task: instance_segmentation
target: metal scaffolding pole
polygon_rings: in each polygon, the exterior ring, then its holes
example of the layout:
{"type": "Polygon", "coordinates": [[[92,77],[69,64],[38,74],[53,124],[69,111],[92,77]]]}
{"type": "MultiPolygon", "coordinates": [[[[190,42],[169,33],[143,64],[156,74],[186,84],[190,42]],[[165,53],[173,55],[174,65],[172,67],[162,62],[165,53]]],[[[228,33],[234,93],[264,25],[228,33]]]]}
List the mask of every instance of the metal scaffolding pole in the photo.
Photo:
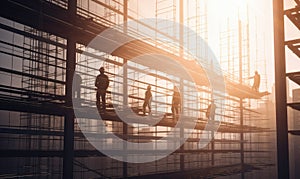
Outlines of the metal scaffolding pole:
{"type": "MultiPolygon", "coordinates": [[[[74,117],[73,111],[70,110],[65,116],[64,127],[64,149],[63,174],[64,178],[72,178],[73,176],[73,168],[74,146],[74,117]]],[[[72,106],[72,80],[75,69],[75,60],[76,54],[75,56],[76,43],[70,38],[67,43],[67,63],[66,84],[66,106],[71,108],[72,106]]]]}
{"type": "MultiPolygon", "coordinates": [[[[74,148],[74,114],[72,110],[68,110],[71,112],[69,112],[65,115],[64,128],[64,139],[63,170],[63,178],[73,178],[73,170],[74,148]]],[[[66,72],[66,85],[65,89],[66,99],[66,106],[71,108],[72,106],[72,88],[73,76],[75,71],[76,55],[76,42],[70,33],[69,36],[67,40],[67,51],[66,72]]],[[[71,17],[75,17],[76,13],[77,4],[77,0],[70,0],[68,3],[68,9],[70,16],[71,17]]]]}
{"type": "MultiPolygon", "coordinates": [[[[126,108],[128,105],[128,70],[127,59],[123,59],[123,65],[124,69],[123,74],[123,104],[126,108]]],[[[123,10],[124,30],[124,34],[127,34],[128,26],[127,27],[128,15],[128,0],[123,0],[123,10]]],[[[128,174],[128,164],[126,161],[126,157],[124,158],[125,162],[123,162],[123,177],[126,178],[127,178],[128,174]]],[[[128,135],[128,125],[125,123],[123,123],[123,135],[128,135]]],[[[125,142],[123,145],[123,150],[126,151],[127,151],[127,145],[125,142]]]]}
{"type": "MultiPolygon", "coordinates": [[[[239,38],[239,83],[242,84],[243,82],[243,54],[242,49],[243,51],[242,38],[242,25],[241,20],[238,20],[238,24],[239,38]]],[[[244,119],[243,102],[243,98],[240,98],[240,102],[239,106],[240,112],[240,124],[241,128],[240,139],[242,141],[244,140],[244,135],[243,131],[244,119]]],[[[241,165],[243,168],[244,162],[244,143],[242,142],[240,144],[241,155],[240,153],[241,161],[241,165]]],[[[244,174],[242,171],[242,177],[240,178],[244,178],[244,174]]]]}
{"type": "Polygon", "coordinates": [[[277,160],[278,174],[278,178],[285,179],[289,178],[289,164],[288,143],[288,137],[287,114],[287,109],[286,102],[287,104],[286,93],[286,70],[285,61],[284,24],[284,17],[283,0],[273,0],[274,38],[274,47],[275,69],[275,86],[276,108],[276,119],[277,141],[277,160]]]}
{"type": "MultiPolygon", "coordinates": [[[[82,178],[101,177],[105,178],[150,177],[188,178],[203,177],[212,177],[228,173],[228,169],[240,173],[240,158],[244,159],[247,164],[249,153],[258,159],[264,158],[266,152],[263,147],[257,150],[248,148],[247,138],[249,134],[261,132],[269,129],[259,126],[251,126],[247,124],[249,110],[240,98],[244,99],[243,95],[250,94],[251,90],[243,89],[246,85],[241,85],[238,81],[226,84],[243,88],[239,89],[231,89],[243,93],[239,94],[232,93],[228,96],[215,95],[228,99],[226,106],[226,114],[221,114],[225,119],[218,130],[221,135],[214,136],[214,131],[210,135],[216,139],[212,139],[211,145],[203,149],[198,149],[197,145],[207,122],[205,117],[206,107],[210,100],[211,90],[205,80],[196,82],[197,91],[194,90],[194,83],[176,74],[169,73],[142,62],[138,64],[133,60],[136,56],[154,52],[175,52],[167,55],[185,67],[190,67],[192,72],[196,65],[187,66],[190,60],[184,58],[184,50],[157,41],[157,46],[151,46],[152,41],[134,41],[124,45],[113,55],[107,54],[99,49],[88,46],[88,42],[81,40],[94,37],[90,33],[95,34],[115,23],[125,23],[132,13],[130,9],[134,3],[127,7],[127,0],[103,2],[95,0],[44,1],[43,6],[43,25],[38,26],[29,22],[40,20],[33,14],[40,11],[35,5],[40,0],[34,0],[30,3],[23,3],[19,0],[4,1],[5,8],[12,12],[4,16],[12,22],[17,18],[16,25],[0,24],[1,30],[26,38],[23,42],[34,42],[34,45],[20,44],[2,39],[0,43],[1,51],[6,60],[12,63],[12,67],[0,67],[1,77],[12,76],[11,80],[21,78],[25,80],[32,79],[25,84],[31,85],[30,81],[37,82],[30,87],[23,87],[1,84],[0,88],[1,104],[1,110],[24,112],[31,117],[21,116],[26,121],[22,123],[14,119],[14,113],[0,125],[0,134],[9,134],[2,140],[7,144],[0,154],[4,158],[10,157],[10,160],[19,162],[13,169],[18,171],[17,177],[27,174],[27,168],[35,178],[46,173],[55,178],[67,178],[78,177],[82,178]],[[184,116],[198,117],[194,132],[181,148],[170,155],[154,162],[142,164],[130,164],[126,162],[117,161],[108,157],[91,147],[90,142],[80,130],[80,126],[74,123],[74,114],[72,110],[72,80],[76,65],[76,71],[82,77],[81,90],[81,108],[75,108],[82,112],[82,117],[86,119],[86,126],[90,126],[88,133],[95,137],[99,136],[100,142],[109,148],[111,136],[99,134],[95,120],[98,119],[98,115],[90,115],[95,108],[95,96],[94,81],[98,68],[104,58],[105,68],[112,81],[116,76],[125,77],[119,82],[124,86],[123,90],[115,91],[110,91],[113,86],[108,87],[107,112],[100,114],[108,129],[124,140],[140,143],[147,142],[155,142],[155,147],[159,152],[160,146],[169,143],[163,137],[172,130],[177,130],[168,140],[176,142],[183,139],[190,132],[182,127],[178,129],[170,111],[172,86],[180,84],[180,90],[184,103],[184,116]],[[132,126],[122,122],[121,117],[117,115],[113,105],[123,103],[124,109],[132,109],[138,117],[144,117],[142,111],[143,93],[147,86],[151,84],[153,93],[152,110],[164,114],[160,122],[153,126],[149,126],[145,120],[138,120],[132,126]],[[28,71],[19,71],[14,64],[18,64],[18,59],[28,71]],[[240,113],[243,118],[242,125],[235,117],[240,113]],[[22,165],[27,158],[26,170],[23,170],[22,165]],[[29,28],[24,28],[19,24],[30,24],[29,28]],[[124,64],[123,75],[118,73],[124,64]],[[200,104],[196,104],[196,97],[200,97],[200,104]],[[239,144],[244,145],[244,152],[239,148],[239,144]],[[222,168],[227,170],[216,171],[216,168],[222,168]],[[111,99],[112,94],[120,98],[111,99]],[[33,17],[30,21],[23,17],[33,17]],[[18,145],[17,150],[10,147],[18,145]],[[101,160],[101,165],[94,164],[101,160]],[[240,156],[242,151],[246,158],[240,156]],[[27,124],[27,119],[33,120],[27,124]],[[94,9],[105,9],[98,11],[94,9]],[[108,140],[101,138],[105,136],[108,140]]],[[[202,18],[200,7],[195,14],[189,12],[189,6],[182,0],[159,0],[157,13],[160,17],[167,16],[177,19],[180,12],[180,23],[188,25],[185,19],[202,35],[207,39],[207,17],[202,18]],[[180,2],[180,7],[176,6],[180,2]]],[[[194,37],[173,24],[167,27],[158,25],[157,34],[163,34],[164,29],[172,34],[164,34],[180,46],[194,37]]],[[[240,54],[241,73],[245,78],[245,59],[244,54],[240,54]]],[[[200,49],[198,42],[195,47],[197,54],[203,54],[207,56],[207,49],[200,49]]],[[[125,143],[122,148],[130,154],[137,151],[128,148],[125,143]]],[[[205,75],[201,70],[195,70],[195,76],[200,77],[205,75]]],[[[237,61],[237,55],[233,55],[227,61],[237,61]]],[[[237,43],[237,39],[227,39],[229,47],[231,41],[237,43]]],[[[133,29],[129,29],[132,34],[140,35],[133,29]]],[[[234,50],[227,53],[237,53],[237,46],[234,50]]],[[[126,23],[122,33],[126,34],[126,23]]],[[[240,46],[244,47],[240,37],[240,46]]],[[[262,144],[259,139],[256,143],[262,144]]],[[[237,65],[233,63],[227,66],[237,65]]],[[[196,0],[195,4],[201,3],[196,0]]]]}
{"type": "MultiPolygon", "coordinates": [[[[183,30],[184,21],[183,23],[184,17],[184,7],[183,0],[180,0],[179,8],[179,12],[180,30],[180,35],[179,39],[180,47],[180,57],[183,58],[184,50],[183,51],[184,34],[184,28],[183,30]]],[[[181,154],[180,157],[180,170],[183,171],[185,167],[184,164],[185,159],[183,154],[181,154]]],[[[180,128],[180,139],[181,141],[184,136],[184,129],[182,128],[180,128]]],[[[181,79],[180,84],[181,91],[182,89],[183,89],[183,83],[181,79]]],[[[182,101],[181,106],[181,114],[183,111],[183,106],[182,108],[183,103],[182,101]]],[[[183,145],[179,148],[182,150],[184,150],[184,145],[183,145]]],[[[183,98],[183,91],[182,91],[181,92],[183,98]]]]}

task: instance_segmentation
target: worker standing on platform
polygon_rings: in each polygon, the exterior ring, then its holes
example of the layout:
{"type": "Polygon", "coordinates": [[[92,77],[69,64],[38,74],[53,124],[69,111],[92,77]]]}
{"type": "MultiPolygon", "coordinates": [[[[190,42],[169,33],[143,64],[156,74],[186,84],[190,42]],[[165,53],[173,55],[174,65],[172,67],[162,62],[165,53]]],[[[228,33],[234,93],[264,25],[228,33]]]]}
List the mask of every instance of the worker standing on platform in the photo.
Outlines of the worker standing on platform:
{"type": "Polygon", "coordinates": [[[109,80],[108,76],[104,74],[104,67],[102,67],[99,69],[100,73],[96,78],[95,85],[97,88],[96,98],[97,102],[96,102],[98,109],[100,106],[100,98],[101,96],[102,105],[102,109],[105,110],[106,108],[106,91],[109,85],[109,80]]]}
{"type": "Polygon", "coordinates": [[[175,119],[179,114],[179,108],[181,104],[181,96],[179,90],[175,85],[174,88],[172,100],[172,104],[171,111],[172,109],[173,119],[175,119]]]}
{"type": "Polygon", "coordinates": [[[144,116],[146,112],[146,107],[148,107],[149,111],[149,115],[151,112],[151,100],[152,98],[151,87],[149,84],[145,93],[145,97],[143,105],[143,112],[144,116]]]}
{"type": "Polygon", "coordinates": [[[206,114],[207,119],[212,120],[214,120],[215,116],[216,105],[215,104],[213,99],[210,105],[209,105],[207,109],[206,114]]]}
{"type": "Polygon", "coordinates": [[[257,71],[255,71],[255,75],[254,76],[249,78],[250,79],[252,79],[253,77],[254,81],[253,84],[252,89],[257,92],[259,91],[260,81],[260,76],[257,71]]]}
{"type": "Polygon", "coordinates": [[[77,99],[81,98],[81,87],[82,79],[80,75],[76,73],[75,74],[73,80],[73,86],[72,88],[73,98],[79,98],[77,99]]]}

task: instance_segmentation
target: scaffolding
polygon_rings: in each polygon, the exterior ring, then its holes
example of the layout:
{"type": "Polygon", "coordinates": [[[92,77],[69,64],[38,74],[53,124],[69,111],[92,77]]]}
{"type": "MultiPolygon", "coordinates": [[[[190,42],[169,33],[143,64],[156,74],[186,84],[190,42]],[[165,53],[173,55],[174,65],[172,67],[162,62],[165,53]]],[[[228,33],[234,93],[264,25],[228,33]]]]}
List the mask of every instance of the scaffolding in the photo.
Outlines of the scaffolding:
{"type": "MultiPolygon", "coordinates": [[[[245,21],[240,20],[240,14],[234,19],[227,18],[227,29],[220,33],[220,63],[224,71],[225,77],[228,80],[236,83],[243,84],[250,86],[251,84],[248,79],[252,76],[250,72],[256,70],[260,67],[261,82],[263,89],[267,89],[266,70],[266,63],[265,56],[261,57],[264,52],[258,53],[259,49],[257,42],[257,31],[255,35],[255,45],[250,45],[250,25],[249,15],[247,9],[247,17],[245,21]],[[250,54],[253,50],[254,46],[255,54],[250,54]],[[256,60],[249,60],[254,58],[256,60]]],[[[239,118],[229,120],[232,122],[240,123],[241,126],[246,125],[253,125],[270,126],[272,116],[265,114],[265,111],[270,111],[270,104],[268,105],[267,97],[263,97],[259,99],[246,99],[242,98],[238,99],[240,102],[229,101],[229,106],[227,110],[229,116],[239,116],[239,118]]],[[[260,149],[260,147],[263,143],[264,148],[270,151],[267,157],[270,160],[274,154],[273,148],[275,144],[269,143],[270,138],[274,139],[271,133],[261,133],[257,134],[253,133],[241,133],[239,137],[242,140],[248,141],[248,142],[240,144],[241,150],[247,150],[260,149]]],[[[242,162],[259,164],[253,154],[242,154],[245,159],[242,162]]],[[[262,161],[261,165],[264,165],[262,161]]]]}
{"type": "MultiPolygon", "coordinates": [[[[215,177],[221,175],[243,173],[250,171],[255,167],[265,167],[274,163],[273,158],[269,154],[269,148],[260,148],[259,145],[273,141],[267,136],[263,140],[259,134],[271,131],[265,126],[261,127],[259,123],[250,122],[241,123],[240,116],[246,121],[255,118],[265,118],[254,110],[244,108],[238,95],[230,95],[222,96],[226,101],[224,118],[218,131],[211,143],[202,149],[198,149],[197,145],[208,121],[205,116],[206,109],[211,102],[211,86],[206,83],[197,84],[197,96],[193,88],[193,83],[175,74],[156,69],[146,63],[134,61],[134,54],[124,53],[133,49],[142,54],[146,50],[157,49],[162,46],[165,52],[174,52],[169,56],[177,60],[179,64],[188,65],[189,55],[180,56],[179,48],[173,48],[175,44],[180,44],[179,27],[166,27],[171,34],[166,38],[174,40],[172,44],[165,44],[161,42],[143,41],[138,44],[127,44],[110,54],[88,46],[88,41],[84,41],[84,37],[88,38],[99,33],[104,29],[124,21],[124,4],[120,1],[77,0],[77,14],[78,19],[69,21],[62,16],[58,19],[72,25],[60,30],[45,25],[50,21],[47,17],[68,13],[68,2],[57,1],[42,1],[44,8],[37,11],[48,16],[37,17],[38,25],[30,24],[24,18],[18,21],[16,26],[9,25],[12,21],[5,14],[1,22],[1,29],[18,37],[20,42],[11,43],[1,39],[1,54],[5,54],[9,58],[15,58],[21,63],[19,67],[10,67],[0,66],[1,75],[6,74],[18,76],[21,86],[5,85],[1,84],[0,92],[1,100],[1,109],[6,114],[16,113],[16,116],[9,117],[9,122],[2,122],[0,128],[1,134],[6,134],[0,141],[9,140],[1,152],[1,157],[10,159],[9,165],[14,167],[1,169],[1,173],[21,177],[28,174],[34,177],[59,178],[67,173],[63,165],[66,159],[64,148],[64,143],[67,139],[65,121],[73,112],[67,104],[68,100],[65,90],[69,88],[67,78],[69,58],[68,51],[72,51],[75,55],[76,72],[82,79],[81,87],[79,98],[73,98],[74,108],[84,109],[88,112],[96,108],[96,92],[94,84],[100,66],[104,66],[111,83],[118,83],[117,79],[126,79],[128,90],[124,91],[126,84],[121,82],[122,89],[117,90],[110,86],[107,91],[107,114],[100,113],[107,129],[123,139],[132,142],[140,143],[147,142],[156,142],[156,147],[159,140],[173,130],[176,123],[171,112],[173,86],[178,86],[184,99],[182,110],[183,115],[196,118],[197,124],[190,138],[178,150],[161,160],[140,164],[121,162],[110,158],[101,153],[85,138],[77,121],[74,125],[74,151],[68,151],[74,153],[74,157],[68,164],[75,167],[68,176],[74,175],[78,178],[91,178],[154,177],[159,175],[169,177],[215,177]],[[152,104],[152,110],[164,114],[162,120],[154,126],[150,126],[144,121],[136,121],[131,125],[125,124],[116,114],[116,110],[121,110],[128,106],[138,115],[142,115],[141,107],[143,103],[145,91],[148,85],[152,86],[153,99],[152,104]],[[76,38],[75,49],[67,47],[70,35],[64,31],[71,28],[73,31],[72,37],[76,38]],[[255,161],[262,157],[267,160],[261,161],[255,161]],[[82,30],[76,32],[77,27],[82,30]]],[[[185,15],[186,23],[206,41],[208,40],[206,1],[190,1],[190,6],[195,6],[195,13],[185,15]]],[[[156,0],[156,18],[165,18],[170,20],[177,21],[177,1],[156,0]]],[[[85,125],[89,126],[89,134],[100,138],[97,123],[98,118],[86,114],[81,117],[87,121],[85,125]]],[[[243,57],[243,69],[248,72],[243,74],[243,78],[250,75],[247,69],[249,62],[248,54],[243,57]]],[[[246,97],[251,91],[249,84],[239,83],[233,80],[230,85],[235,84],[244,87],[246,97]]],[[[172,137],[175,145],[178,139],[189,131],[179,130],[172,137]]],[[[20,2],[22,6],[18,6],[22,11],[25,6],[35,12],[35,6],[20,2]]],[[[183,34],[183,42],[187,42],[193,37],[189,34],[183,34]]],[[[194,50],[200,54],[206,53],[196,46],[194,50]]],[[[14,1],[6,1],[6,7],[11,7],[11,3],[15,5],[14,1]]],[[[157,28],[156,33],[163,34],[166,30],[157,28]]],[[[104,146],[109,144],[109,140],[100,140],[104,146]]],[[[248,45],[243,39],[243,48],[248,45]]],[[[207,137],[214,134],[210,131],[207,137]]],[[[131,33],[135,32],[139,35],[135,28],[131,33]]],[[[197,75],[204,75],[198,71],[197,75]]]]}

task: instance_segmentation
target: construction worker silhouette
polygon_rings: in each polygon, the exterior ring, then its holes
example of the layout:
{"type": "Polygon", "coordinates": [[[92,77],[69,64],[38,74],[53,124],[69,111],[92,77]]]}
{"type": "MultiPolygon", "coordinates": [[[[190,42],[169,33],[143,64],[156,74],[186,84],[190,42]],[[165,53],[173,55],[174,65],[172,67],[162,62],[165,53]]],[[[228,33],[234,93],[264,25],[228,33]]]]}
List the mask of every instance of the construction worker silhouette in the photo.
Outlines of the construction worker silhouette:
{"type": "Polygon", "coordinates": [[[143,105],[143,112],[144,116],[146,112],[146,107],[148,107],[149,111],[149,115],[151,112],[151,100],[152,98],[151,87],[149,84],[145,93],[145,97],[143,105]]]}
{"type": "Polygon", "coordinates": [[[80,75],[76,73],[75,74],[73,80],[73,86],[72,90],[73,96],[72,94],[73,98],[79,98],[77,99],[81,98],[81,87],[82,79],[80,75]]]}
{"type": "Polygon", "coordinates": [[[215,104],[213,99],[210,105],[209,105],[207,109],[206,114],[207,119],[212,120],[214,120],[215,116],[216,105],[215,104]]]}
{"type": "Polygon", "coordinates": [[[179,108],[181,104],[181,96],[179,90],[175,85],[174,87],[172,101],[172,105],[171,109],[173,116],[174,120],[179,114],[179,108]]]}
{"type": "Polygon", "coordinates": [[[104,111],[106,108],[106,91],[109,85],[109,80],[108,76],[104,74],[104,67],[102,67],[99,69],[100,73],[96,78],[95,85],[97,88],[96,98],[97,102],[96,102],[98,109],[100,106],[100,98],[101,96],[102,108],[104,111]]]}
{"type": "Polygon", "coordinates": [[[252,77],[249,77],[249,79],[252,79],[253,77],[254,80],[253,84],[252,89],[257,92],[259,91],[260,81],[260,76],[257,71],[255,71],[255,75],[252,77]]]}

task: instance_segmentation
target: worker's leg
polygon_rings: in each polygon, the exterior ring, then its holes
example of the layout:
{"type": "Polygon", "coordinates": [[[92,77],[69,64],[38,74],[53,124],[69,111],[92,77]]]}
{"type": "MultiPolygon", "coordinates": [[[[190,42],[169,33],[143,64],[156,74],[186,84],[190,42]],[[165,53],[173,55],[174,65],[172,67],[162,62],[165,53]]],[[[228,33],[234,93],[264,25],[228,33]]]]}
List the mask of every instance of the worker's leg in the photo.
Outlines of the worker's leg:
{"type": "Polygon", "coordinates": [[[149,113],[151,113],[151,105],[149,101],[148,103],[149,113]]]}
{"type": "Polygon", "coordinates": [[[177,103],[175,108],[176,114],[175,119],[178,120],[179,116],[179,111],[180,111],[179,107],[179,103],[178,105],[177,103]]]}
{"type": "Polygon", "coordinates": [[[102,109],[104,109],[105,111],[106,107],[106,92],[105,91],[101,91],[102,107],[102,109]]]}
{"type": "Polygon", "coordinates": [[[99,104],[100,104],[100,93],[101,92],[97,91],[96,96],[96,103],[99,104]]]}
{"type": "Polygon", "coordinates": [[[175,107],[173,103],[171,109],[173,117],[174,119],[175,117],[175,107]]]}
{"type": "Polygon", "coordinates": [[[256,91],[257,93],[258,90],[256,85],[253,87],[254,91],[256,91]]]}
{"type": "Polygon", "coordinates": [[[77,93],[77,98],[79,98],[80,100],[81,96],[81,87],[79,86],[76,91],[77,93]]]}
{"type": "Polygon", "coordinates": [[[144,101],[143,106],[143,114],[145,115],[147,103],[148,102],[144,101]]]}
{"type": "Polygon", "coordinates": [[[96,96],[96,105],[99,111],[100,108],[100,93],[97,89],[96,96]]]}
{"type": "Polygon", "coordinates": [[[178,114],[179,108],[178,110],[179,106],[177,103],[175,106],[175,114],[178,115],[179,113],[178,114]]]}
{"type": "Polygon", "coordinates": [[[214,120],[215,116],[215,112],[213,110],[210,114],[210,120],[214,120]]]}

